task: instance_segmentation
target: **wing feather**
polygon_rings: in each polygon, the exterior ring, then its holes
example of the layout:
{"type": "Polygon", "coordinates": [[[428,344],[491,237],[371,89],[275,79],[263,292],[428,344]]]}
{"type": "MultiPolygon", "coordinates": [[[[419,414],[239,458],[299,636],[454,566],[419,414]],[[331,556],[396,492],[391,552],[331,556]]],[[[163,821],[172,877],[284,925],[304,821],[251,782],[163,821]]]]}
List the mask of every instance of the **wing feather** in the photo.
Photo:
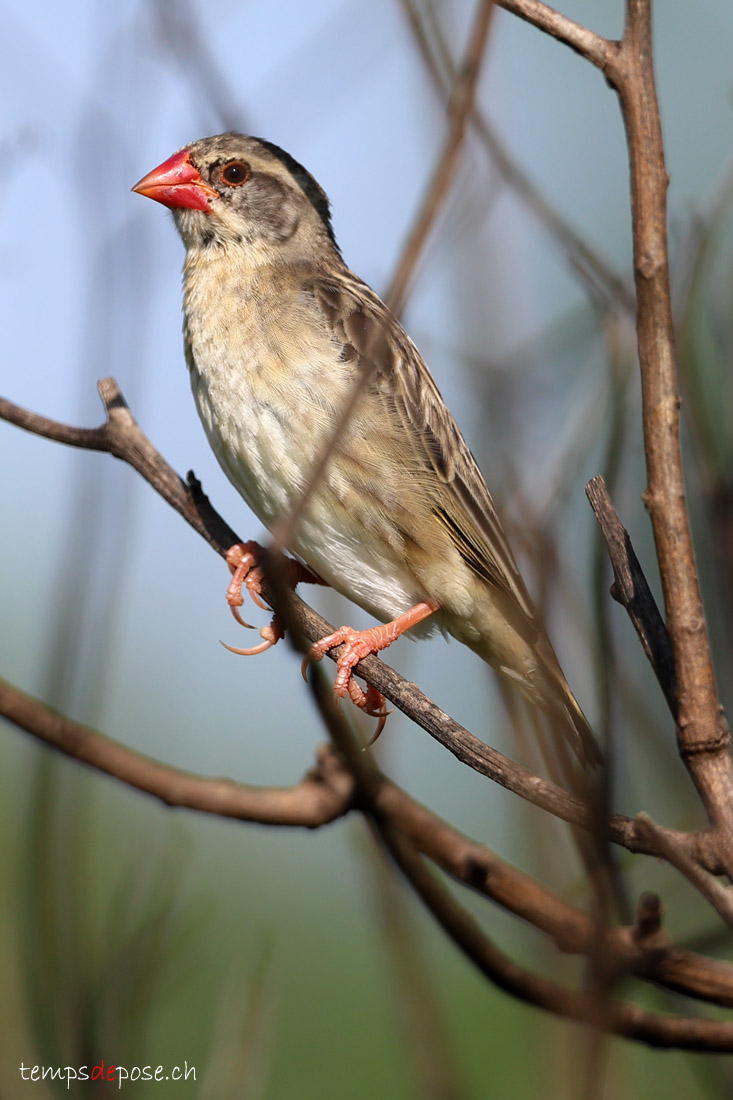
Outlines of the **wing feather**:
{"type": "Polygon", "coordinates": [[[342,348],[341,357],[344,362],[358,361],[360,369],[373,372],[372,385],[382,398],[386,417],[398,417],[400,429],[411,443],[418,463],[426,472],[425,483],[433,488],[433,512],[437,521],[444,527],[462,558],[477,575],[510,598],[518,607],[530,632],[538,631],[536,612],[517,567],[483,476],[418,350],[380,298],[346,268],[338,281],[331,274],[316,281],[312,288],[315,300],[342,348]]]}

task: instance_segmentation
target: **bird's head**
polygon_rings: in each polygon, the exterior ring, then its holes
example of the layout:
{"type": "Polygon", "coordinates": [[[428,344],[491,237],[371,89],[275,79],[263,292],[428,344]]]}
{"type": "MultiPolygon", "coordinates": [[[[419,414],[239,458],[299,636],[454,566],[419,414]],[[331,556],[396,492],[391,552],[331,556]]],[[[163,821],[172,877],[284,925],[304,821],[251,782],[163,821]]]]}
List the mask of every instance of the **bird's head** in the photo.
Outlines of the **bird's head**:
{"type": "Polygon", "coordinates": [[[314,246],[325,242],[338,252],[331,224],[328,198],[317,182],[294,158],[277,146],[263,140],[233,132],[228,132],[191,143],[177,152],[140,180],[131,190],[171,207],[176,225],[187,249],[241,245],[252,254],[271,255],[273,246],[291,259],[312,254],[314,246]]]}

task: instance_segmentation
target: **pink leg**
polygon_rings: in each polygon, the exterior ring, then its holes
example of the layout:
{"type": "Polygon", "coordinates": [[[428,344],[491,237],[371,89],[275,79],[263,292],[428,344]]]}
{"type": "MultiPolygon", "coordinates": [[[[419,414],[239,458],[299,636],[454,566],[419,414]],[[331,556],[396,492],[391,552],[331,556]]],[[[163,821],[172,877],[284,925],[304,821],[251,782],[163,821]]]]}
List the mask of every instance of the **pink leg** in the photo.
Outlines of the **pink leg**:
{"type": "Polygon", "coordinates": [[[356,705],[370,713],[379,716],[380,722],[375,740],[382,728],[386,717],[386,706],[383,695],[370,688],[366,693],[353,679],[353,669],[358,662],[369,654],[377,653],[391,645],[400,635],[438,610],[438,605],[424,600],[387,624],[361,631],[345,626],[314,644],[309,655],[304,662],[304,672],[309,660],[320,660],[331,648],[343,644],[343,649],[337,660],[337,673],[334,685],[334,694],[337,700],[349,696],[356,705]]]}

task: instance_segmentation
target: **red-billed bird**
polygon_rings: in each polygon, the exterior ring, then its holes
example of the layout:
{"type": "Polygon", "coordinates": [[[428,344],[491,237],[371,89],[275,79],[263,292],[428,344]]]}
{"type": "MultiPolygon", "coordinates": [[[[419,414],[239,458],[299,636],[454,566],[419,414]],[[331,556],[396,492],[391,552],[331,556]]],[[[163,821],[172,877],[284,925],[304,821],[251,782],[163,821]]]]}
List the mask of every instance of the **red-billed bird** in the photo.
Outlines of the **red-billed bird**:
{"type": "MultiPolygon", "coordinates": [[[[345,627],[313,647],[316,658],[339,642],[347,642],[338,662],[336,692],[369,707],[374,703],[352,680],[352,668],[365,654],[383,649],[404,631],[442,629],[473,649],[543,711],[584,762],[597,762],[600,754],[583,714],[569,688],[516,565],[484,479],[415,345],[381,299],[344,264],[331,225],[328,198],[313,177],[287,153],[267,141],[227,132],[187,145],[143,178],[133,189],[170,207],[186,249],[184,269],[185,351],[196,405],[210,443],[226,474],[262,522],[271,530],[295,508],[327,441],[332,437],[354,386],[367,374],[362,391],[301,511],[288,548],[324,581],[387,624],[360,633],[345,627]]],[[[229,559],[241,563],[237,583],[256,561],[245,546],[229,559]]]]}

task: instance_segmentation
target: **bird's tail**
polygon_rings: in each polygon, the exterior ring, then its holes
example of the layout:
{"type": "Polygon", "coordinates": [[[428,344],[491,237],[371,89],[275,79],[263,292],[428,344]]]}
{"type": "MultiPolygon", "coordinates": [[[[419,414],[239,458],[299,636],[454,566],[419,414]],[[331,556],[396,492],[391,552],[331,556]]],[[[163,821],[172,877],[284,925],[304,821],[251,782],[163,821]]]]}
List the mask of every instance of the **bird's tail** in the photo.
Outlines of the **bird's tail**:
{"type": "Polygon", "coordinates": [[[566,747],[575,755],[582,766],[587,769],[596,768],[602,764],[603,756],[586,717],[570,689],[548,637],[536,619],[530,624],[532,631],[521,619],[519,629],[507,613],[501,630],[497,629],[495,619],[490,620],[478,640],[468,639],[457,630],[450,630],[463,640],[519,690],[547,717],[552,740],[555,744],[556,756],[565,758],[569,768],[573,764],[566,747]]]}
{"type": "Polygon", "coordinates": [[[598,768],[603,762],[603,755],[588,721],[561,672],[558,677],[550,674],[547,678],[543,701],[540,705],[557,731],[569,744],[581,764],[586,768],[598,768]]]}

